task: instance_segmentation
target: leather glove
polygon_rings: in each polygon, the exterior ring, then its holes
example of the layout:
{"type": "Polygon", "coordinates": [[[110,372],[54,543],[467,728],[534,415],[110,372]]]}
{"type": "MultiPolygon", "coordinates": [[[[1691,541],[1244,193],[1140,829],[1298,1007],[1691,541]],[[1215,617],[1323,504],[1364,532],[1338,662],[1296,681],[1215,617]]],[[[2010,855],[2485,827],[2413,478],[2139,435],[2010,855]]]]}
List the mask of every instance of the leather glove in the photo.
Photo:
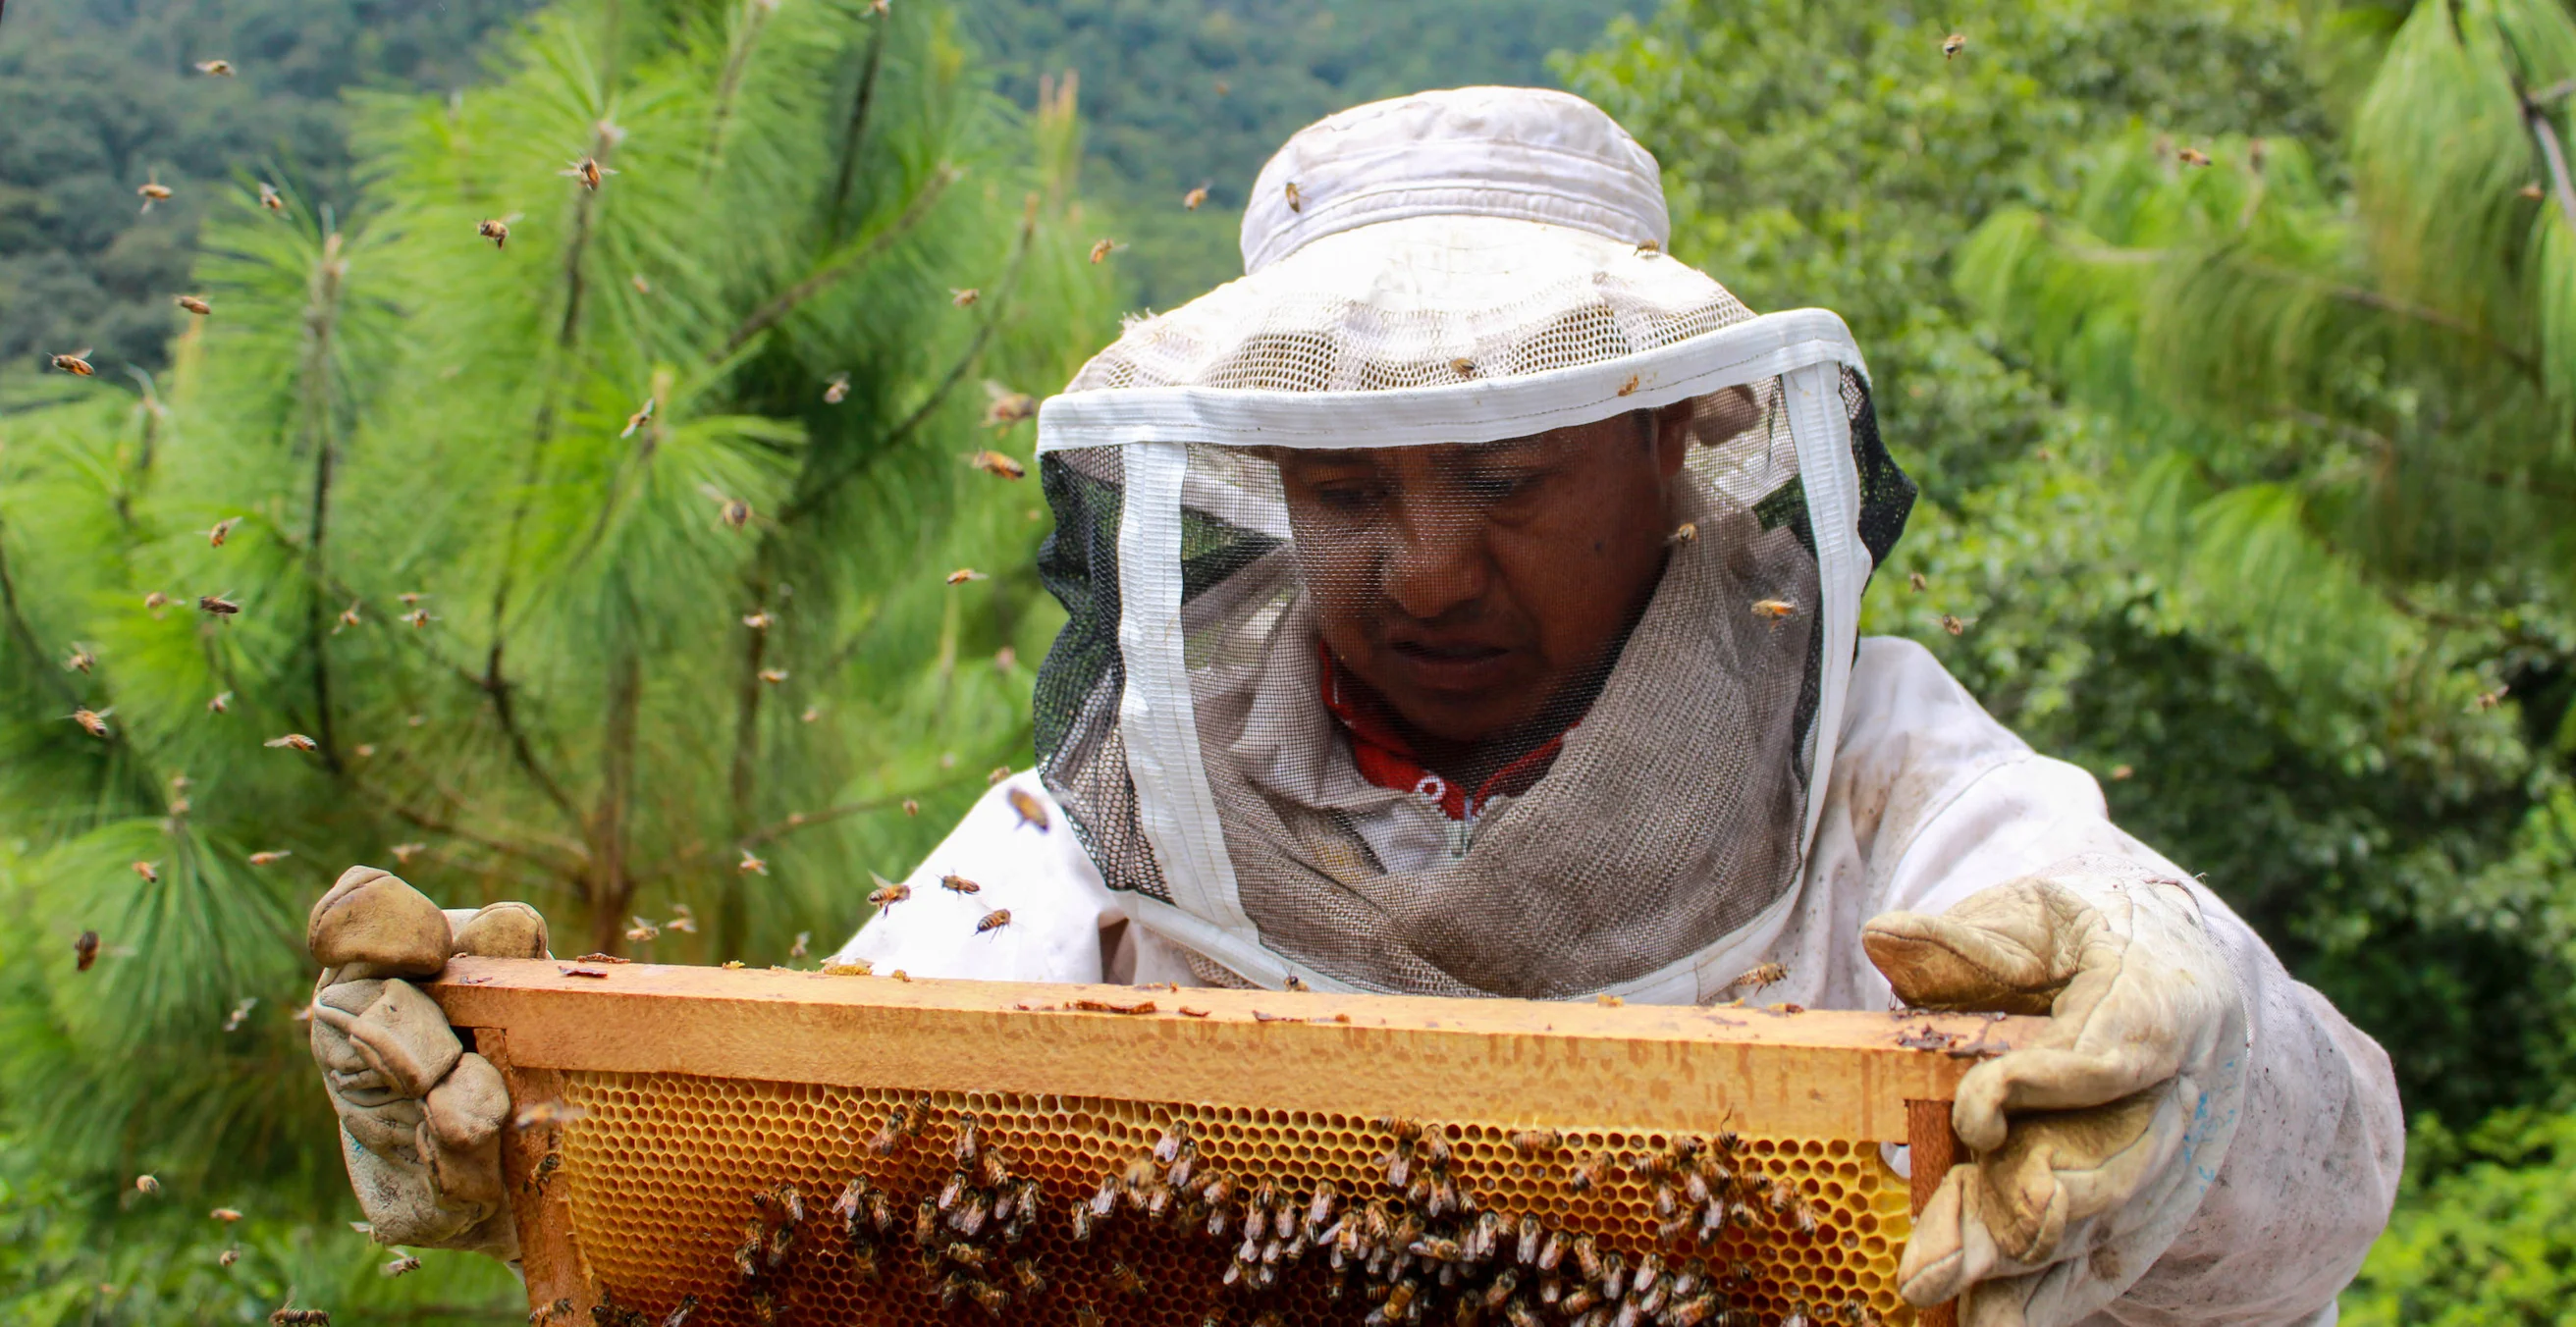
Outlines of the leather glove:
{"type": "Polygon", "coordinates": [[[1903,1001],[1920,1008],[2049,1016],[2043,1033],[1970,1071],[1959,1084],[1952,1125],[1974,1158],[1953,1167],[1918,1220],[1898,1271],[1900,1292],[1918,1306],[1960,1297],[1960,1327],[2053,1327],[2097,1312],[2141,1276],[2187,1223],[2223,1158],[2241,1103],[2248,1023],[2239,981],[2208,932],[2190,887],[2123,858],[2083,857],[1974,894],[1939,916],[1891,911],[1864,926],[1863,947],[1903,1001]]]}
{"type": "Polygon", "coordinates": [[[478,1251],[506,1259],[518,1257],[516,1232],[503,1189],[498,1143],[511,1106],[498,1069],[464,1048],[435,1002],[408,979],[435,976],[452,954],[536,958],[547,955],[546,923],[534,909],[518,902],[447,912],[400,879],[374,867],[350,867],[314,907],[308,922],[308,947],[322,967],[312,1008],[311,1049],[340,1122],[343,1160],[378,1243],[478,1251]]]}

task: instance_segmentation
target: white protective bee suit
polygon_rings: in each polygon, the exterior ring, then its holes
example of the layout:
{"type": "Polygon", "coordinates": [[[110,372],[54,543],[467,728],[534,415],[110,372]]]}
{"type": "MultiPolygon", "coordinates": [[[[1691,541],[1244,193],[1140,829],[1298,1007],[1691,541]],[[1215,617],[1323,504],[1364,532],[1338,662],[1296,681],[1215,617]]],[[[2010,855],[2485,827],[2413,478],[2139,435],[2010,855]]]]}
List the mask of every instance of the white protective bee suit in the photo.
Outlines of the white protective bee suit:
{"type": "Polygon", "coordinates": [[[1562,93],[1470,88],[1357,108],[1302,131],[1264,171],[1243,227],[1248,276],[1170,314],[1139,320],[1040,413],[1040,452],[1059,527],[1041,564],[1073,616],[1038,684],[1040,767],[992,790],[910,877],[911,897],[870,919],[838,956],[921,977],[1224,984],[1676,1002],[1722,1001],[1761,962],[1788,971],[1763,997],[1817,1008],[1980,1007],[2052,1015],[2050,1036],[1973,1071],[1955,1117],[1977,1160],[1953,1171],[1909,1247],[1902,1279],[1918,1303],[1962,1293],[1965,1323],[2325,1324],[2394,1201],[2404,1130],[2388,1060],[2201,884],[2111,823],[2095,781],[2004,730],[1916,643],[1856,636],[1858,593],[1900,530],[1911,491],[1878,442],[1865,364],[1839,320],[1819,310],[1759,316],[1660,249],[1667,224],[1654,160],[1594,107],[1562,93]],[[1632,412],[1687,418],[1693,444],[1672,488],[1670,559],[1576,722],[1473,790],[1411,765],[1316,633],[1350,542],[1283,499],[1276,458],[1317,451],[1496,444],[1632,412]],[[982,886],[971,898],[937,886],[951,872],[982,886]]]}

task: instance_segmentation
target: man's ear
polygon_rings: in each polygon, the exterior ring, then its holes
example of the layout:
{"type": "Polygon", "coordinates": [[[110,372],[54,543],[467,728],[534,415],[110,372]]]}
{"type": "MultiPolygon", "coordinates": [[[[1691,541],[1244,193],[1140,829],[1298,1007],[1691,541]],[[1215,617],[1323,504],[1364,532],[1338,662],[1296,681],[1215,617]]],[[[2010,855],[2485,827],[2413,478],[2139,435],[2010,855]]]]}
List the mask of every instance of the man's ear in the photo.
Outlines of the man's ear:
{"type": "Polygon", "coordinates": [[[1679,474],[1687,458],[1687,452],[1694,438],[1693,422],[1695,410],[1693,400],[1684,400],[1662,407],[1654,413],[1657,470],[1661,478],[1670,479],[1679,474]]]}

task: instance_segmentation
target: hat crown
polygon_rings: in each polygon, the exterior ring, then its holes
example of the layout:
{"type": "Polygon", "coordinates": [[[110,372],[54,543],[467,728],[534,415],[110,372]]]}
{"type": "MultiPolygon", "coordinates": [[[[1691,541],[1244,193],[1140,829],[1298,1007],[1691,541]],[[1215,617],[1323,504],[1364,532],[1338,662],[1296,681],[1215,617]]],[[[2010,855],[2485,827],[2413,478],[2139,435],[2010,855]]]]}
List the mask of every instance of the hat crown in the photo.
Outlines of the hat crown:
{"type": "Polygon", "coordinates": [[[1473,87],[1420,93],[1354,107],[1319,121],[1294,134],[1262,168],[1243,219],[1241,245],[1247,275],[1288,256],[1316,239],[1382,221],[1429,215],[1487,216],[1573,227],[1626,243],[1667,242],[1669,223],[1657,161],[1606,113],[1578,95],[1543,88],[1473,87]]]}

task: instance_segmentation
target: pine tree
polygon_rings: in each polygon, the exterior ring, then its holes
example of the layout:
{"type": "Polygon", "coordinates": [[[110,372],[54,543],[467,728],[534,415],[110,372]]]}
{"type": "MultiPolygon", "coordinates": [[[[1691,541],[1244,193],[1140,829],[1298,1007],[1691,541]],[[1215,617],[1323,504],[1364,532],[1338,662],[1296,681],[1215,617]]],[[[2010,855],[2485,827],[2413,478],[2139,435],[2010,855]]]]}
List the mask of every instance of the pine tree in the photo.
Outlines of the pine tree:
{"type": "Polygon", "coordinates": [[[254,164],[209,232],[194,280],[213,312],[190,322],[161,381],[62,383],[60,403],[0,420],[0,833],[24,840],[28,909],[0,1054],[41,1149],[65,1168],[158,1170],[172,1187],[300,1174],[317,1200],[338,1188],[329,1121],[302,1050],[303,912],[346,864],[395,867],[451,907],[518,897],[548,913],[560,952],[631,949],[663,960],[786,959],[801,931],[834,945],[863,919],[868,870],[901,871],[1003,764],[1026,762],[1030,673],[1058,621],[1030,569],[1043,507],[1036,489],[968,464],[980,448],[1026,455],[1031,433],[1009,392],[1049,390],[1097,338],[1105,295],[1071,191],[1079,143],[1069,79],[1029,118],[992,94],[940,5],[842,0],[564,0],[508,42],[486,83],[447,99],[375,96],[358,113],[359,196],[260,205],[254,164]],[[73,937],[93,928],[102,942],[95,970],[75,971],[73,937]],[[993,579],[946,584],[961,564],[993,579]]]}

